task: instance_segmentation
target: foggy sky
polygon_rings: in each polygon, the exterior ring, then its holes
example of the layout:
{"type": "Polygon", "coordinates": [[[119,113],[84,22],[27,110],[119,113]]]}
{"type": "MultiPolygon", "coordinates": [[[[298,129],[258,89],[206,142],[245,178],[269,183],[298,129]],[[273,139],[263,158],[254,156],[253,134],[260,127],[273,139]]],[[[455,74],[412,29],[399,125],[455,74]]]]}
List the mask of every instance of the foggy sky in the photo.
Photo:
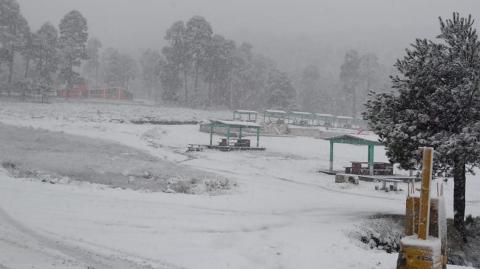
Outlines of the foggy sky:
{"type": "Polygon", "coordinates": [[[246,41],[252,44],[260,52],[275,59],[287,69],[291,62],[318,63],[333,57],[340,57],[348,49],[356,49],[362,52],[375,52],[386,62],[396,57],[417,37],[434,37],[438,32],[438,16],[449,17],[453,11],[469,14],[480,20],[480,1],[476,0],[287,0],[18,0],[25,16],[34,31],[46,20],[56,25],[69,10],[78,9],[89,21],[90,35],[101,39],[105,46],[112,46],[136,54],[147,48],[155,48],[159,50],[164,44],[163,38],[167,28],[177,20],[186,20],[194,15],[204,16],[213,26],[215,32],[239,42],[246,41]]]}

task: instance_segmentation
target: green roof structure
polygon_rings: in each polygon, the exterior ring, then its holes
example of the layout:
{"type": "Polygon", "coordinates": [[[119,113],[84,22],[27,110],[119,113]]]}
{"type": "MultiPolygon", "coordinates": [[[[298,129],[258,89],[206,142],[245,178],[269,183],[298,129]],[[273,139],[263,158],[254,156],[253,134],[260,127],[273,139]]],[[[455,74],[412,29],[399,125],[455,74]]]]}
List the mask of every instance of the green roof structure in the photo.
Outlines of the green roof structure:
{"type": "Polygon", "coordinates": [[[260,137],[261,125],[251,122],[234,121],[216,120],[211,120],[209,125],[210,129],[210,146],[213,146],[213,135],[215,127],[222,127],[227,129],[227,133],[226,136],[228,144],[231,138],[231,133],[232,129],[238,129],[239,131],[238,135],[238,139],[242,139],[243,135],[243,129],[254,129],[256,133],[256,147],[259,148],[260,146],[260,137]]]}
{"type": "Polygon", "coordinates": [[[233,113],[233,121],[238,121],[236,120],[243,121],[244,117],[245,116],[247,122],[255,122],[257,121],[258,113],[257,111],[243,110],[235,110],[233,113]]]}
{"type": "Polygon", "coordinates": [[[333,172],[334,148],[334,143],[340,144],[363,145],[368,146],[368,163],[371,176],[374,172],[374,146],[383,146],[383,143],[380,142],[376,136],[366,136],[346,134],[344,135],[336,136],[326,139],[330,141],[330,166],[329,168],[330,172],[333,172]]]}

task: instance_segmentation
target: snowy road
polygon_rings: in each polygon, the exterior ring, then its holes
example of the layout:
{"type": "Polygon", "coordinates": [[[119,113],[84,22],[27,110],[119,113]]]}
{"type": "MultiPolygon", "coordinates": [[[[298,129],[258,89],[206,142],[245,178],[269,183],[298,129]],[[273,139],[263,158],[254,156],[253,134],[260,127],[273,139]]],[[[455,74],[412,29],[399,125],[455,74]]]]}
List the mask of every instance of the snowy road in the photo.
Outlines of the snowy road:
{"type": "MultiPolygon", "coordinates": [[[[36,268],[104,268],[219,268],[339,268],[395,268],[396,254],[367,250],[347,235],[366,217],[378,213],[403,214],[405,194],[375,192],[373,183],[356,186],[334,184],[331,176],[317,174],[316,170],[327,166],[328,142],[307,138],[262,138],[262,143],[269,149],[263,153],[232,152],[226,153],[209,151],[185,156],[184,148],[187,143],[206,143],[208,135],[199,133],[196,126],[139,126],[122,124],[79,122],[46,119],[40,120],[4,118],[0,120],[5,123],[46,129],[90,137],[101,137],[139,149],[166,160],[229,177],[239,185],[228,194],[215,196],[156,193],[116,189],[86,183],[70,184],[46,184],[33,180],[11,178],[0,170],[0,204],[4,210],[0,215],[0,240],[0,250],[9,250],[8,255],[0,255],[0,264],[8,268],[26,268],[40,260],[44,265],[36,268]],[[10,236],[10,242],[26,242],[28,254],[14,256],[19,247],[7,242],[10,236]]],[[[362,160],[366,154],[366,148],[339,145],[336,166],[340,167],[352,160],[362,160]]],[[[475,214],[480,208],[471,203],[468,210],[475,214]]],[[[377,160],[385,159],[384,152],[376,150],[377,160]]]]}
{"type": "Polygon", "coordinates": [[[0,248],[5,261],[1,261],[10,267],[2,266],[0,268],[31,268],[30,265],[34,263],[35,268],[47,268],[51,267],[74,268],[113,268],[126,269],[130,268],[147,269],[152,267],[138,264],[118,257],[103,255],[69,244],[61,240],[51,238],[40,234],[24,226],[24,225],[13,219],[0,207],[0,220],[1,226],[0,237],[0,248]],[[33,256],[38,258],[29,261],[33,256]],[[11,255],[18,256],[13,258],[11,255]],[[10,241],[8,237],[12,238],[10,241]]]}

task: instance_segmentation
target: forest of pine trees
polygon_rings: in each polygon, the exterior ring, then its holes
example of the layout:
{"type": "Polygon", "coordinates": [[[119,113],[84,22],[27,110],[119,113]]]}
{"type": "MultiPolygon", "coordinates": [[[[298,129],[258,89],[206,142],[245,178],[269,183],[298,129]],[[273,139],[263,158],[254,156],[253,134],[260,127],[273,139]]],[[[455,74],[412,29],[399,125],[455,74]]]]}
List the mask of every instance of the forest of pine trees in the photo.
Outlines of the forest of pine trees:
{"type": "Polygon", "coordinates": [[[133,55],[110,46],[105,46],[99,38],[89,36],[88,20],[78,11],[74,10],[66,14],[57,25],[47,21],[37,30],[31,29],[16,0],[0,0],[0,11],[2,15],[0,22],[0,93],[7,95],[24,95],[29,92],[37,93],[54,92],[59,89],[69,89],[75,85],[85,83],[92,89],[110,86],[128,88],[137,98],[153,100],[157,103],[165,102],[194,107],[211,107],[257,109],[272,108],[300,110],[359,116],[362,111],[361,104],[365,101],[369,90],[385,87],[385,76],[376,56],[372,53],[361,55],[353,50],[346,53],[345,59],[337,77],[325,73],[314,64],[307,65],[302,71],[287,73],[277,66],[275,61],[257,52],[251,44],[244,42],[238,43],[216,32],[213,26],[202,16],[194,16],[187,20],[174,22],[163,35],[165,43],[164,47],[147,49],[138,55],[133,55]]]}

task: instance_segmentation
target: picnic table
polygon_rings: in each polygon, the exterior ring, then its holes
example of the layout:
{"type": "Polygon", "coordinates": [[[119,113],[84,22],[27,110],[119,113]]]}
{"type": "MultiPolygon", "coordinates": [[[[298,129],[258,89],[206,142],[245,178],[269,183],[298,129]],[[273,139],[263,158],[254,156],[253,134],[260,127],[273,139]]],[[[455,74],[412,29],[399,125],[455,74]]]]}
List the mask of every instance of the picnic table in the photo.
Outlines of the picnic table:
{"type": "MultiPolygon", "coordinates": [[[[405,181],[398,179],[393,179],[385,178],[381,178],[380,180],[382,183],[382,187],[379,189],[387,192],[390,191],[399,191],[398,183],[402,183],[405,181]]],[[[376,189],[378,189],[378,186],[376,186],[376,189]]]]}
{"type": "MultiPolygon", "coordinates": [[[[351,161],[352,165],[349,167],[345,167],[345,173],[349,174],[364,175],[369,175],[371,171],[370,172],[370,167],[368,162],[361,162],[351,161]]],[[[393,167],[390,163],[376,162],[373,165],[373,175],[393,175],[393,167]]]]}
{"type": "Polygon", "coordinates": [[[204,150],[204,146],[203,145],[195,144],[189,144],[187,148],[187,152],[200,152],[204,150]]]}

